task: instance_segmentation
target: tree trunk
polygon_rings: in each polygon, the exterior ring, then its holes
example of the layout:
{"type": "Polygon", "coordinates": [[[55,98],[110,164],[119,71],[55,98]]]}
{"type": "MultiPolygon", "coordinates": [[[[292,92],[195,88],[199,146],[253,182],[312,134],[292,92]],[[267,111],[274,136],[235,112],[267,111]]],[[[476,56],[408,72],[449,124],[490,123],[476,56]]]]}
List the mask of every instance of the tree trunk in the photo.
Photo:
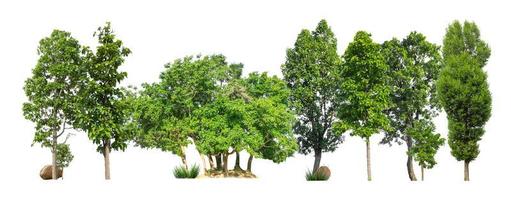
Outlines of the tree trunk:
{"type": "Polygon", "coordinates": [[[186,157],[185,149],[182,145],[181,150],[181,155],[180,155],[183,166],[184,164],[185,169],[189,169],[188,168],[186,157]]]}
{"type": "Polygon", "coordinates": [[[372,180],[371,171],[371,166],[370,149],[370,142],[369,138],[366,138],[366,151],[367,167],[367,177],[368,181],[371,181],[372,180]]]}
{"type": "Polygon", "coordinates": [[[412,138],[409,136],[407,136],[406,139],[406,143],[408,148],[407,157],[407,168],[409,179],[412,181],[416,181],[417,179],[415,173],[414,174],[413,158],[409,153],[412,147],[413,143],[412,138]]]}
{"type": "Polygon", "coordinates": [[[321,149],[316,149],[314,150],[315,152],[315,159],[313,169],[313,173],[315,173],[318,169],[320,166],[321,159],[322,153],[321,149]]]}
{"type": "Polygon", "coordinates": [[[424,181],[424,167],[421,166],[421,181],[424,181]]]}
{"type": "Polygon", "coordinates": [[[207,171],[207,169],[206,166],[207,168],[206,162],[204,156],[205,155],[199,154],[201,158],[202,162],[203,170],[204,175],[207,171]]]}
{"type": "Polygon", "coordinates": [[[104,140],[104,145],[103,143],[104,149],[103,148],[104,159],[104,164],[105,180],[110,180],[110,161],[109,157],[110,151],[110,139],[106,139],[108,140],[104,140]]]}
{"type": "Polygon", "coordinates": [[[218,171],[222,171],[223,166],[222,161],[222,154],[219,154],[215,156],[216,162],[216,168],[218,171]]]}
{"type": "Polygon", "coordinates": [[[251,172],[252,163],[253,157],[254,156],[250,155],[247,163],[247,171],[250,172],[251,172]]]}
{"type": "Polygon", "coordinates": [[[228,175],[228,156],[229,156],[228,152],[225,152],[223,155],[223,168],[224,176],[227,177],[228,175]]]}
{"type": "Polygon", "coordinates": [[[215,168],[213,159],[211,155],[209,154],[208,153],[208,157],[209,165],[211,170],[215,168]]]}
{"type": "Polygon", "coordinates": [[[464,181],[468,181],[470,180],[469,177],[469,163],[470,161],[465,160],[464,163],[464,181]]]}
{"type": "Polygon", "coordinates": [[[52,155],[52,178],[53,180],[57,180],[57,163],[56,159],[57,151],[57,134],[55,131],[53,134],[52,147],[52,151],[51,149],[52,155]]]}
{"type": "Polygon", "coordinates": [[[239,152],[234,152],[236,153],[236,157],[234,170],[239,171],[243,171],[243,170],[240,166],[240,156],[239,152]]]}

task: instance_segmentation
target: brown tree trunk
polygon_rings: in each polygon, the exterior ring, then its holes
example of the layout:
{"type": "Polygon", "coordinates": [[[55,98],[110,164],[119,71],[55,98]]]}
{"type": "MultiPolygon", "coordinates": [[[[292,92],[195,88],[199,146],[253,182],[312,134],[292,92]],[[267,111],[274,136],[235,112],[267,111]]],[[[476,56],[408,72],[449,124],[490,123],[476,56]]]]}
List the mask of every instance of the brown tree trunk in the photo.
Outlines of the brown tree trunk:
{"type": "Polygon", "coordinates": [[[469,163],[470,161],[465,160],[464,163],[464,181],[468,181],[470,180],[469,177],[469,163]]]}
{"type": "Polygon", "coordinates": [[[320,166],[321,159],[322,155],[322,150],[320,149],[316,149],[314,150],[315,152],[315,159],[313,167],[313,173],[317,171],[320,166]]]}
{"type": "Polygon", "coordinates": [[[421,166],[421,181],[424,181],[424,167],[421,166]]]}
{"type": "MultiPolygon", "coordinates": [[[[413,161],[413,157],[411,155],[407,154],[407,169],[409,178],[411,181],[415,181],[417,180],[416,176],[414,172],[413,161]]],[[[410,136],[407,136],[406,139],[406,143],[408,148],[408,152],[410,152],[411,149],[413,144],[412,142],[413,142],[410,136]]]]}
{"type": "Polygon", "coordinates": [[[110,139],[106,139],[108,140],[104,140],[104,145],[103,143],[104,148],[103,150],[104,160],[104,164],[105,180],[110,180],[110,161],[109,157],[110,151],[110,139]]]}
{"type": "Polygon", "coordinates": [[[186,157],[185,148],[183,147],[181,147],[181,155],[180,155],[183,166],[184,164],[185,169],[188,169],[187,161],[186,157]]]}
{"type": "Polygon", "coordinates": [[[52,147],[52,151],[51,149],[52,155],[52,178],[53,180],[57,180],[57,163],[56,159],[57,151],[57,134],[55,131],[53,134],[52,147]]]}
{"type": "Polygon", "coordinates": [[[222,171],[223,166],[222,161],[222,154],[219,154],[215,156],[216,162],[216,168],[218,171],[222,171]]]}
{"type": "Polygon", "coordinates": [[[247,163],[247,171],[250,172],[251,172],[252,163],[253,159],[253,157],[254,156],[250,155],[248,160],[247,163]]]}
{"type": "Polygon", "coordinates": [[[368,181],[371,181],[372,180],[371,169],[371,165],[370,148],[370,142],[369,138],[366,138],[366,153],[367,169],[367,177],[368,181]]]}
{"type": "Polygon", "coordinates": [[[240,166],[240,156],[239,152],[235,152],[236,154],[236,158],[235,163],[234,170],[239,171],[243,171],[243,170],[240,166]]]}
{"type": "Polygon", "coordinates": [[[211,170],[215,168],[213,159],[211,155],[209,154],[208,153],[208,157],[209,165],[211,170]]]}
{"type": "Polygon", "coordinates": [[[228,156],[229,156],[228,152],[225,152],[223,155],[223,168],[224,176],[227,177],[228,175],[228,156]]]}

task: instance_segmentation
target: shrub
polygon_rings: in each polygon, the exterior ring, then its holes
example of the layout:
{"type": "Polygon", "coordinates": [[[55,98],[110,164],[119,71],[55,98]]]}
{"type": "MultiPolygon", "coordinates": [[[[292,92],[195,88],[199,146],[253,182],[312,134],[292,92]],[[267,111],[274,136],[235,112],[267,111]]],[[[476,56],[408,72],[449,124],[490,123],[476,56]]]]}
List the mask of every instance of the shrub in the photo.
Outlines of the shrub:
{"type": "Polygon", "coordinates": [[[309,170],[307,170],[306,175],[305,177],[307,181],[325,181],[329,179],[329,176],[326,175],[322,173],[318,173],[318,170],[317,172],[313,172],[309,170]]]}
{"type": "Polygon", "coordinates": [[[173,173],[176,179],[177,178],[181,179],[184,178],[195,178],[198,176],[199,172],[199,166],[195,164],[188,169],[187,170],[186,166],[179,166],[174,168],[173,173]]]}

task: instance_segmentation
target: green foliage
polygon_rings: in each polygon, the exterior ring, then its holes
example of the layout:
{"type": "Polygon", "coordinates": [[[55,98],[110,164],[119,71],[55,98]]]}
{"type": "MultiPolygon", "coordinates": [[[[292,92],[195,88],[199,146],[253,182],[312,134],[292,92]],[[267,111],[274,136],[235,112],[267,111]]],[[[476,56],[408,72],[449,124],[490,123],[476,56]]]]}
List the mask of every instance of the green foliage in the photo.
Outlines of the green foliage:
{"type": "Polygon", "coordinates": [[[384,42],[382,46],[382,51],[387,63],[390,67],[389,74],[390,76],[389,83],[391,90],[390,98],[393,105],[386,111],[390,120],[391,128],[387,130],[381,143],[388,144],[392,142],[402,143],[403,141],[407,143],[409,149],[407,153],[411,156],[416,158],[420,165],[430,169],[435,163],[434,156],[443,141],[439,134],[434,134],[434,127],[432,121],[433,117],[437,116],[440,108],[436,96],[436,81],[442,65],[439,51],[439,47],[427,41],[425,36],[417,32],[413,32],[401,41],[394,39],[384,42]]]}
{"type": "Polygon", "coordinates": [[[439,148],[445,143],[445,139],[441,138],[440,134],[434,132],[435,127],[432,121],[424,119],[419,119],[421,120],[416,120],[408,130],[406,130],[408,134],[414,140],[413,146],[409,149],[408,154],[413,156],[420,166],[427,168],[432,168],[436,163],[435,156],[439,148]]]}
{"type": "Polygon", "coordinates": [[[307,181],[325,181],[329,179],[329,176],[326,175],[318,171],[314,172],[309,170],[307,170],[305,177],[307,181]]]}
{"type": "Polygon", "coordinates": [[[252,131],[260,135],[263,139],[249,142],[249,152],[253,151],[256,157],[260,156],[265,159],[269,159],[277,163],[285,161],[287,157],[292,156],[294,152],[298,149],[298,145],[292,131],[292,127],[295,122],[295,118],[293,113],[288,107],[286,103],[290,92],[284,81],[275,76],[269,76],[265,73],[250,73],[248,77],[242,80],[247,92],[253,99],[250,103],[249,112],[253,119],[252,126],[252,131]]]}
{"type": "Polygon", "coordinates": [[[127,147],[130,137],[124,129],[130,115],[130,105],[128,101],[125,101],[127,90],[119,87],[117,84],[127,77],[127,73],[118,70],[123,63],[126,57],[131,53],[130,49],[124,47],[122,41],[116,38],[114,33],[111,28],[110,23],[106,23],[105,27],[100,27],[94,35],[98,38],[99,46],[97,46],[95,53],[87,48],[85,67],[88,73],[88,80],[81,91],[80,96],[82,103],[79,127],[86,131],[90,139],[98,146],[97,151],[102,153],[106,145],[112,149],[117,150],[123,150],[127,147]]]}
{"type": "Polygon", "coordinates": [[[43,38],[39,43],[38,52],[39,58],[36,66],[32,71],[32,77],[26,79],[24,89],[29,101],[23,104],[23,114],[25,118],[35,123],[35,134],[33,142],[38,143],[45,147],[50,147],[56,145],[56,141],[52,141],[54,136],[59,137],[68,127],[74,123],[76,108],[80,103],[80,99],[76,95],[78,89],[85,76],[82,67],[82,60],[81,47],[76,39],[72,38],[70,33],[58,30],[54,30],[50,37],[43,38]]]}
{"type": "Polygon", "coordinates": [[[464,55],[451,57],[446,63],[445,67],[442,71],[438,83],[438,95],[441,103],[448,116],[448,127],[449,129],[448,142],[451,149],[451,154],[458,160],[472,161],[479,155],[479,146],[477,143],[481,138],[484,133],[484,125],[490,117],[491,113],[491,94],[488,87],[487,79],[487,75],[482,69],[477,60],[467,54],[462,54],[464,55]]]}
{"type": "Polygon", "coordinates": [[[443,48],[442,50],[444,59],[447,61],[454,56],[458,56],[462,54],[467,54],[474,59],[478,66],[482,67],[486,65],[487,61],[491,54],[491,50],[486,42],[480,39],[480,32],[477,26],[474,22],[470,22],[466,21],[462,24],[457,20],[450,24],[446,30],[446,34],[443,40],[443,48]]]}
{"type": "Polygon", "coordinates": [[[175,178],[183,179],[186,178],[192,179],[197,177],[199,173],[199,166],[195,164],[190,168],[189,169],[185,166],[179,166],[174,168],[173,173],[175,178]]]}
{"type": "Polygon", "coordinates": [[[459,161],[463,160],[469,162],[475,159],[479,153],[479,149],[478,142],[484,133],[484,126],[491,116],[491,95],[487,81],[487,75],[482,69],[486,63],[491,53],[491,51],[487,44],[479,38],[479,30],[475,23],[465,22],[463,27],[457,20],[447,28],[447,32],[444,38],[444,45],[443,49],[445,62],[445,66],[440,75],[437,86],[439,100],[447,114],[449,132],[448,139],[448,143],[451,149],[451,154],[459,161]]]}
{"type": "Polygon", "coordinates": [[[334,151],[343,140],[342,132],[332,132],[332,125],[335,119],[335,112],[338,106],[338,102],[335,98],[339,90],[340,80],[339,69],[340,59],[337,53],[337,40],[325,20],[321,20],[314,31],[304,30],[299,34],[293,48],[287,50],[286,62],[281,67],[284,78],[290,91],[289,100],[289,105],[294,112],[298,115],[298,119],[293,129],[298,138],[300,146],[299,152],[305,154],[311,153],[313,151],[317,153],[334,151]]]}
{"type": "Polygon", "coordinates": [[[57,145],[57,150],[56,157],[57,167],[59,168],[63,168],[68,167],[71,161],[73,160],[74,156],[73,157],[71,150],[70,152],[69,144],[61,143],[57,145]]]}
{"type": "Polygon", "coordinates": [[[358,136],[367,139],[372,135],[380,131],[389,129],[389,121],[384,112],[392,103],[389,101],[390,89],[387,72],[389,68],[381,51],[381,46],[373,42],[369,33],[358,31],[353,42],[350,43],[343,56],[344,61],[341,75],[344,81],[340,84],[341,93],[340,98],[341,103],[338,109],[338,113],[339,123],[335,125],[335,130],[339,132],[350,130],[352,135],[358,136]]]}
{"type": "Polygon", "coordinates": [[[228,65],[223,55],[206,56],[186,57],[165,65],[166,70],[160,74],[161,81],[157,83],[143,85],[143,89],[135,100],[135,106],[134,119],[136,119],[138,129],[135,138],[135,143],[144,148],[157,148],[162,150],[171,152],[180,156],[184,156],[183,147],[186,147],[190,142],[189,138],[198,139],[197,125],[197,110],[207,105],[213,101],[215,96],[220,90],[220,85],[225,84],[225,82],[241,75],[242,64],[234,64],[228,65]]]}

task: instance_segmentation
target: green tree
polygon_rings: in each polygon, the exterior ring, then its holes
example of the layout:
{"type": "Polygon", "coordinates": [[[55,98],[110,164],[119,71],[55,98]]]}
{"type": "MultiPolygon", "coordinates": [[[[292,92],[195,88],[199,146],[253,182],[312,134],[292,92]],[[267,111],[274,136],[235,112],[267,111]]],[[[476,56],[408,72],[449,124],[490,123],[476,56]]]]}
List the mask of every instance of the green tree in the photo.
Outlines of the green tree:
{"type": "Polygon", "coordinates": [[[189,56],[182,59],[178,59],[171,63],[165,64],[165,70],[160,75],[160,82],[149,84],[143,84],[143,89],[136,101],[136,109],[134,119],[137,121],[138,131],[135,137],[135,143],[144,148],[157,148],[180,156],[184,166],[187,167],[187,161],[185,152],[185,148],[192,142],[196,143],[198,135],[197,130],[196,115],[194,114],[196,110],[203,107],[212,102],[219,91],[222,85],[226,85],[228,81],[241,76],[242,64],[228,64],[224,55],[199,56],[194,57],[189,56]]]}
{"type": "Polygon", "coordinates": [[[292,131],[292,127],[295,121],[294,115],[287,105],[288,97],[290,92],[285,82],[276,76],[269,76],[266,72],[262,73],[253,72],[249,74],[247,78],[243,79],[243,84],[246,88],[247,93],[254,99],[250,105],[251,114],[253,119],[253,131],[261,135],[262,140],[256,140],[249,143],[248,151],[250,155],[247,164],[247,171],[251,171],[252,167],[252,162],[254,155],[261,158],[271,160],[276,163],[283,162],[298,149],[298,145],[292,131]]]}
{"type": "Polygon", "coordinates": [[[447,27],[447,32],[444,38],[444,44],[443,48],[445,67],[441,72],[437,85],[438,95],[441,105],[447,114],[449,131],[448,138],[448,143],[451,149],[451,154],[459,161],[464,161],[464,180],[469,182],[469,163],[476,159],[479,153],[479,147],[478,143],[484,133],[484,126],[491,116],[491,95],[487,81],[487,76],[483,69],[490,55],[491,50],[485,42],[481,40],[479,30],[475,24],[476,23],[466,22],[462,26],[460,22],[456,21],[447,27]]]}
{"type": "Polygon", "coordinates": [[[119,72],[119,68],[124,62],[126,57],[131,53],[130,49],[126,48],[121,40],[117,39],[113,31],[109,22],[103,27],[99,27],[94,34],[98,39],[99,45],[96,49],[96,52],[87,49],[87,53],[85,65],[88,75],[88,79],[83,89],[79,95],[83,102],[81,109],[80,122],[80,128],[86,131],[88,136],[97,147],[97,151],[101,153],[104,157],[105,179],[110,180],[110,154],[111,150],[125,150],[130,139],[130,135],[126,128],[130,114],[130,106],[128,101],[126,101],[127,91],[117,85],[127,77],[127,72],[119,72]]]}
{"type": "Polygon", "coordinates": [[[32,77],[26,79],[24,89],[29,101],[23,104],[23,113],[26,119],[30,120],[36,124],[35,130],[34,143],[40,143],[44,147],[50,148],[52,153],[52,178],[57,180],[58,154],[58,138],[64,134],[66,130],[71,129],[75,121],[75,109],[78,104],[79,100],[76,95],[80,87],[80,83],[85,77],[83,73],[81,47],[76,39],[72,38],[70,33],[58,30],[54,30],[50,37],[43,38],[39,43],[38,52],[39,58],[35,67],[32,71],[32,77]]]}
{"type": "MultiPolygon", "coordinates": [[[[438,115],[439,107],[436,96],[435,83],[442,65],[439,47],[427,41],[425,36],[417,32],[413,32],[401,41],[394,39],[383,43],[383,52],[386,62],[390,69],[389,72],[390,77],[389,82],[391,89],[391,96],[392,105],[387,111],[392,129],[387,130],[384,138],[381,143],[390,145],[393,141],[399,144],[406,143],[407,147],[407,169],[410,180],[416,181],[413,165],[413,159],[418,151],[412,151],[415,143],[422,144],[439,144],[441,141],[440,135],[432,136],[434,130],[421,133],[416,131],[412,135],[411,130],[430,130],[419,127],[415,125],[430,124],[433,118],[438,115]],[[420,141],[423,140],[430,140],[437,137],[438,141],[420,141]]],[[[434,163],[434,154],[426,156],[432,159],[430,163],[434,163]]],[[[423,154],[426,152],[432,153],[436,153],[436,151],[419,151],[423,154]]],[[[426,166],[432,168],[434,164],[426,166]]],[[[427,126],[431,129],[435,126],[427,126]]],[[[425,155],[421,155],[422,159],[425,155]]]]}
{"type": "Polygon", "coordinates": [[[411,138],[413,138],[413,142],[412,146],[408,151],[409,156],[413,156],[420,166],[421,168],[421,180],[424,180],[424,169],[426,168],[431,169],[436,163],[435,156],[439,148],[445,143],[445,139],[441,138],[440,134],[434,132],[435,127],[432,121],[428,119],[421,119],[414,121],[414,124],[408,129],[406,131],[411,138]]]}
{"type": "Polygon", "coordinates": [[[372,41],[370,34],[359,30],[354,37],[354,41],[349,44],[343,56],[344,61],[341,76],[343,81],[340,85],[341,90],[340,101],[340,105],[337,112],[339,120],[335,125],[336,132],[342,132],[350,130],[352,135],[360,137],[366,141],[367,174],[368,180],[371,181],[370,137],[380,131],[389,129],[389,120],[383,111],[389,108],[391,103],[389,99],[390,89],[387,72],[389,68],[385,61],[380,45],[372,41]]]}
{"type": "Polygon", "coordinates": [[[313,167],[313,173],[319,168],[321,160],[322,153],[334,151],[343,140],[342,132],[332,132],[332,125],[335,120],[335,111],[339,103],[335,99],[339,91],[340,79],[339,72],[340,58],[337,52],[337,39],[325,20],[321,20],[314,31],[302,30],[297,39],[293,48],[287,50],[286,62],[281,67],[284,78],[290,91],[289,105],[298,116],[298,120],[294,126],[294,132],[298,137],[298,142],[300,146],[299,152],[306,155],[314,151],[315,160],[313,167]]]}

